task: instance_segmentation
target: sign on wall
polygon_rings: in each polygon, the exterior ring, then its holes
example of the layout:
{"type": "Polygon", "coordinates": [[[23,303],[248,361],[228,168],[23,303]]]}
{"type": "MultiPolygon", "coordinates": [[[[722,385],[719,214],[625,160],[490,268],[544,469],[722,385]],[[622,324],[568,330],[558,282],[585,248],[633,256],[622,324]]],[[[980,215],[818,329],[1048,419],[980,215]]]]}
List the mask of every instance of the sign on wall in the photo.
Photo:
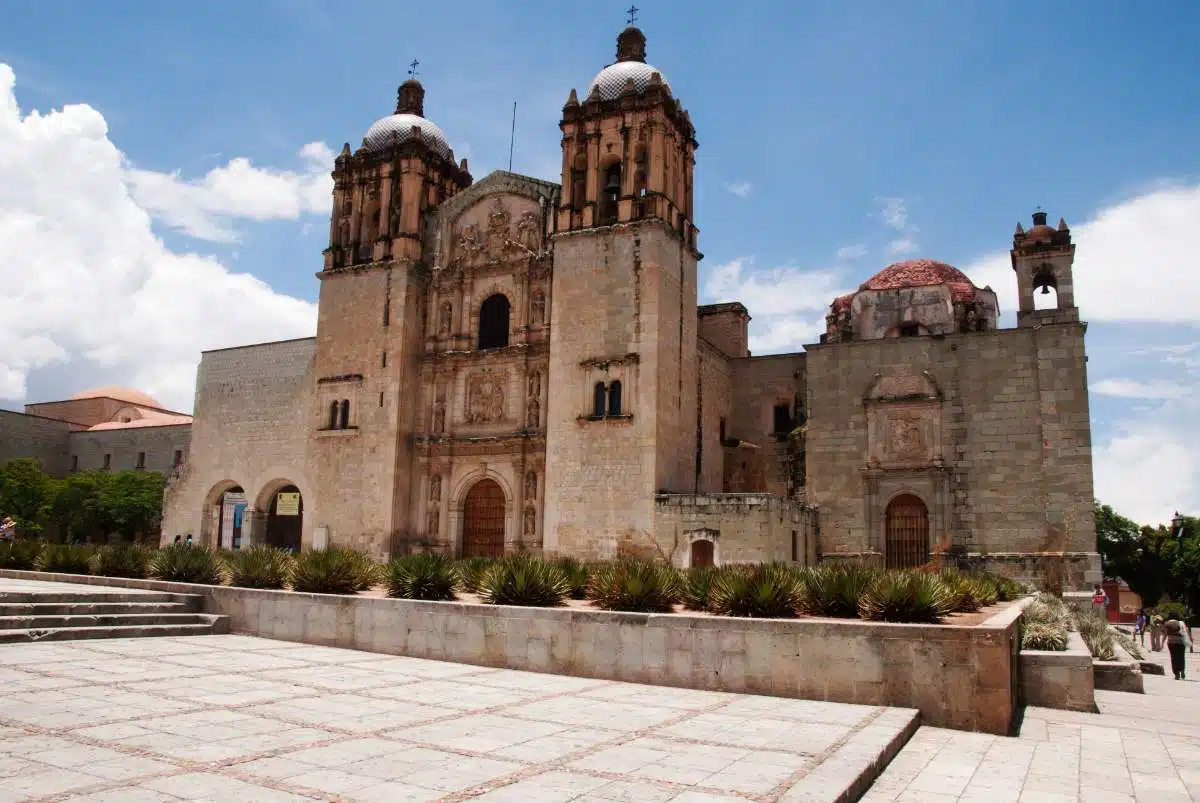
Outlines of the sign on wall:
{"type": "Polygon", "coordinates": [[[300,514],[300,493],[296,492],[278,493],[276,504],[276,515],[285,516],[295,516],[300,514]]]}

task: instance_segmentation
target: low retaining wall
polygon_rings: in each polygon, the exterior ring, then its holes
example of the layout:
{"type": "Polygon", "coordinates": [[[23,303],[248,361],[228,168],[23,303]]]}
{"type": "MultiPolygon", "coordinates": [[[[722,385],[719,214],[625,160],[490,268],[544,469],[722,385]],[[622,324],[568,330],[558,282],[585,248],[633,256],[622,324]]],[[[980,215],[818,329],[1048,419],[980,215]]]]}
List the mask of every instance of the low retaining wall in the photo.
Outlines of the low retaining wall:
{"type": "Polygon", "coordinates": [[[1068,649],[1064,651],[1021,650],[1019,660],[1021,701],[1022,705],[1089,712],[1095,712],[1093,669],[1092,656],[1079,633],[1072,631],[1068,634],[1068,649]]]}
{"type": "Polygon", "coordinates": [[[0,576],[204,594],[207,612],[229,615],[233,632],[276,639],[471,664],[669,686],[920,709],[923,724],[1008,735],[1017,703],[1016,662],[1020,605],[1013,605],[979,626],[915,625],[820,619],[778,620],[628,613],[429,602],[194,585],[153,581],[0,570],[0,576]]]}
{"type": "Polygon", "coordinates": [[[1117,660],[1111,661],[1094,660],[1093,665],[1094,684],[1096,689],[1111,691],[1117,691],[1142,694],[1144,690],[1144,678],[1139,661],[1135,660],[1118,643],[1114,647],[1117,660]]]}

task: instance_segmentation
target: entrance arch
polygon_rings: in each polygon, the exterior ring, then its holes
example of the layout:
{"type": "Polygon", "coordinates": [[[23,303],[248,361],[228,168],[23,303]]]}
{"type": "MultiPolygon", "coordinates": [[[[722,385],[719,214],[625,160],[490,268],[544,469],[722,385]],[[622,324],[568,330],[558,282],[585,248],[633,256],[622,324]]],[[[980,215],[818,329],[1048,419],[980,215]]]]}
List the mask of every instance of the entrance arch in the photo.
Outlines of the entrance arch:
{"type": "Polygon", "coordinates": [[[891,500],[886,509],[886,568],[905,569],[923,565],[929,561],[929,518],[927,506],[920,498],[912,494],[902,494],[891,500]]]}
{"type": "Polygon", "coordinates": [[[233,549],[240,548],[247,500],[244,488],[231,480],[219,483],[211,489],[206,499],[205,524],[205,537],[201,540],[211,547],[233,549]]]}
{"type": "Polygon", "coordinates": [[[709,567],[714,566],[714,545],[711,540],[703,539],[693,540],[690,546],[690,567],[694,568],[709,567]]]}
{"type": "Polygon", "coordinates": [[[505,492],[495,480],[485,478],[476,483],[466,495],[463,507],[463,524],[462,553],[464,557],[503,557],[504,551],[506,512],[505,492]]]}
{"type": "Polygon", "coordinates": [[[262,506],[266,511],[263,541],[267,545],[295,552],[300,552],[303,527],[303,498],[298,487],[292,483],[280,487],[270,495],[269,502],[262,506]]]}

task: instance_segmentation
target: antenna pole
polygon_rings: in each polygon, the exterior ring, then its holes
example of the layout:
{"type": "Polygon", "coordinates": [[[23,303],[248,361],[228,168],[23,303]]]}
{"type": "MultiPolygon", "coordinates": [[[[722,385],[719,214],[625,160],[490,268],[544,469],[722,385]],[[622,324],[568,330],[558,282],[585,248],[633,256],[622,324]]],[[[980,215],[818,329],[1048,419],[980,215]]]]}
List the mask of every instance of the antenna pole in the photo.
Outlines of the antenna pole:
{"type": "Polygon", "coordinates": [[[508,171],[511,173],[512,169],[513,151],[515,139],[515,126],[517,102],[514,100],[512,118],[512,126],[510,134],[510,150],[508,166],[508,171]]]}

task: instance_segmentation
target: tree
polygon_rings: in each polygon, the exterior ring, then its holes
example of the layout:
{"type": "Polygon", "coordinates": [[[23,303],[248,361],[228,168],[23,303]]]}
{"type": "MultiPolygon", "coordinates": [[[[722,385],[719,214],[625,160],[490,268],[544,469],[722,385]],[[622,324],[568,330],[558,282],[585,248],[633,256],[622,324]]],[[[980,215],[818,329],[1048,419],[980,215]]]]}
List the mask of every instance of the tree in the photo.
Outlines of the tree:
{"type": "Polygon", "coordinates": [[[1144,526],[1140,527],[1133,521],[1115,512],[1111,507],[1097,502],[1094,507],[1098,546],[1105,576],[1123,579],[1135,593],[1139,594],[1147,606],[1153,605],[1166,594],[1170,593],[1177,548],[1174,540],[1165,528],[1144,526]]]}
{"type": "Polygon", "coordinates": [[[27,536],[34,536],[41,532],[52,517],[53,504],[58,491],[58,482],[43,472],[38,461],[32,458],[18,458],[0,465],[0,516],[11,516],[17,524],[18,533],[27,536]]]}
{"type": "Polygon", "coordinates": [[[107,476],[100,487],[99,504],[109,525],[109,532],[119,534],[126,540],[135,540],[151,532],[156,533],[160,522],[165,484],[165,475],[155,472],[127,471],[107,476]]]}

